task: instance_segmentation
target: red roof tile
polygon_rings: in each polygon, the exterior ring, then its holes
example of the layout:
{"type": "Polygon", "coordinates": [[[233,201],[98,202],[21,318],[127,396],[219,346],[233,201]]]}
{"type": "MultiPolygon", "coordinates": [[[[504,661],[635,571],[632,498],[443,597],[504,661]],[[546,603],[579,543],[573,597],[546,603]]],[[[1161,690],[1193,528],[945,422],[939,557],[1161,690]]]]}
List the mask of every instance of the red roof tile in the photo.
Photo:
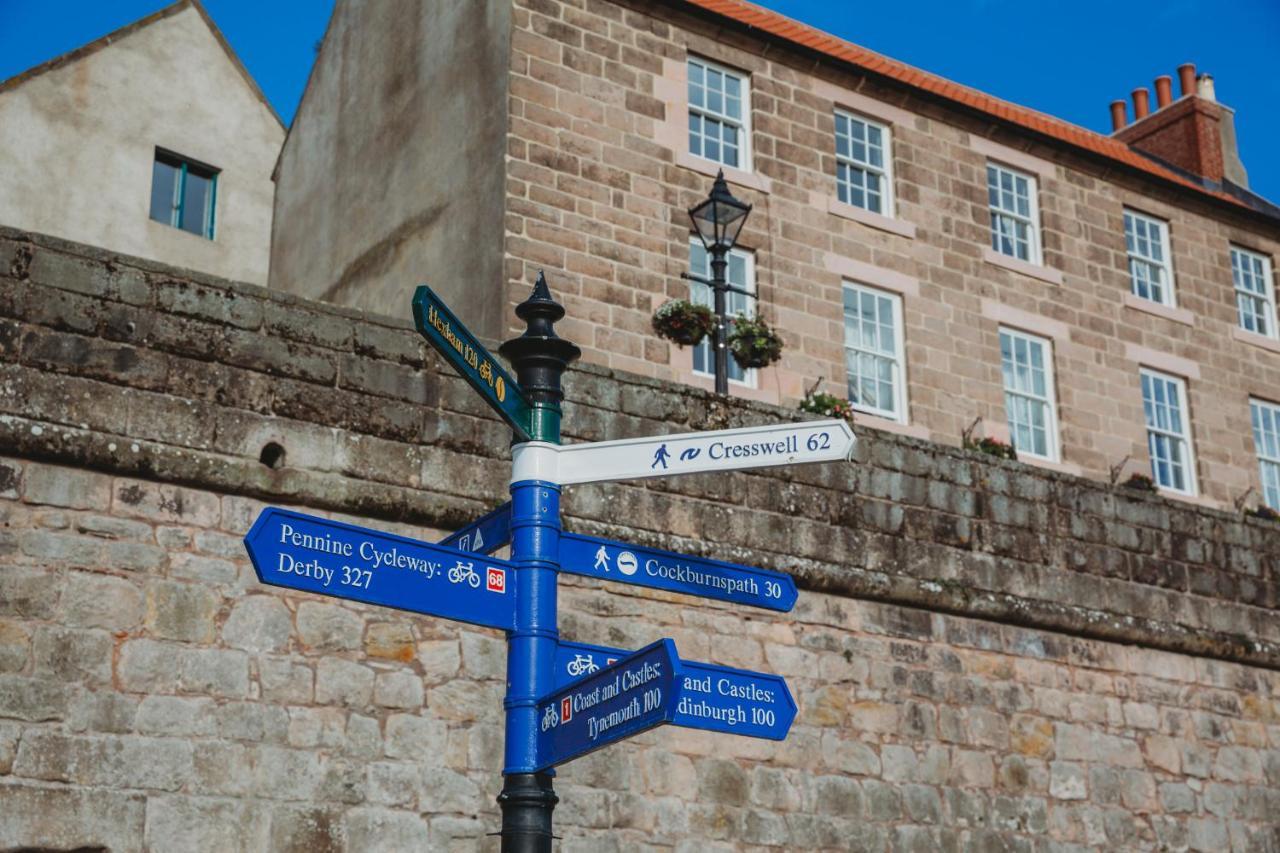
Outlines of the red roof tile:
{"type": "Polygon", "coordinates": [[[1210,190],[1143,156],[1123,142],[1062,120],[997,98],[953,82],[876,53],[744,0],[685,0],[689,4],[763,31],[768,34],[818,51],[915,88],[920,89],[1000,118],[1008,122],[1200,192],[1242,207],[1249,207],[1230,194],[1210,190]]]}

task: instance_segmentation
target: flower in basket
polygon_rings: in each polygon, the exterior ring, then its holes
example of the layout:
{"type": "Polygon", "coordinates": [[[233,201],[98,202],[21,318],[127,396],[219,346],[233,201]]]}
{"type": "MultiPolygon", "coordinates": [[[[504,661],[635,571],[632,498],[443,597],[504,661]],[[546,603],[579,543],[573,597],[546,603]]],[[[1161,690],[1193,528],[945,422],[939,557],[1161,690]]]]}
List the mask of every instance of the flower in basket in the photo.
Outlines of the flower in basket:
{"type": "Polygon", "coordinates": [[[765,367],[779,360],[783,347],[783,340],[762,318],[739,315],[734,322],[727,342],[730,349],[739,365],[745,368],[758,368],[765,367]]]}
{"type": "Polygon", "coordinates": [[[715,316],[709,307],[692,303],[686,300],[672,300],[665,303],[654,312],[652,319],[653,330],[661,337],[671,341],[680,346],[696,345],[715,330],[715,316]]]}
{"type": "Polygon", "coordinates": [[[988,436],[966,443],[966,448],[978,451],[1004,459],[1017,460],[1016,451],[1013,445],[988,436]]]}
{"type": "Polygon", "coordinates": [[[798,408],[803,411],[827,417],[840,418],[852,423],[854,418],[854,411],[850,403],[831,394],[823,392],[809,392],[801,401],[798,408]]]}

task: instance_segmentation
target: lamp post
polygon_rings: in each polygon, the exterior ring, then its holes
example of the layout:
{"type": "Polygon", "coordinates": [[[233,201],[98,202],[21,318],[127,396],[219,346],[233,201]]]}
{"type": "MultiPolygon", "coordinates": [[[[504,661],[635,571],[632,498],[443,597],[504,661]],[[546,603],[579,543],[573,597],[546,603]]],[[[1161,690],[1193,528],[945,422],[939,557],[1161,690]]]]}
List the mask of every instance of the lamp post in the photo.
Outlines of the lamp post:
{"type": "Polygon", "coordinates": [[[730,285],[726,279],[727,254],[733,248],[752,207],[732,196],[720,170],[708,198],[688,211],[696,232],[710,256],[711,280],[685,273],[682,277],[705,284],[713,289],[716,323],[714,337],[715,392],[725,396],[728,392],[728,361],[726,319],[725,315],[727,294],[731,291],[750,296],[748,291],[730,285]]]}

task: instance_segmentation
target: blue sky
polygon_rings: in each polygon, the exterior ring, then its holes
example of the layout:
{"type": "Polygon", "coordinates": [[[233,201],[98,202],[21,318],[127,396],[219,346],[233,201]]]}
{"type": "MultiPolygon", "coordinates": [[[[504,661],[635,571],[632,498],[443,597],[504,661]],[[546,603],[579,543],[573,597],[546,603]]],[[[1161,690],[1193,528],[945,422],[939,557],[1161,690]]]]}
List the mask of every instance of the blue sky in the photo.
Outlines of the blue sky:
{"type": "MultiPolygon", "coordinates": [[[[1280,45],[1280,3],[1275,0],[1129,0],[956,0],[904,3],[853,3],[848,0],[764,0],[763,5],[879,52],[1000,97],[1102,132],[1109,132],[1108,104],[1162,74],[1176,75],[1176,66],[1188,60],[1215,77],[1219,100],[1235,109],[1241,153],[1253,190],[1280,202],[1280,159],[1274,153],[1280,133],[1280,75],[1273,67],[1280,45]]],[[[332,0],[205,0],[207,9],[286,122],[291,120],[332,7],[332,0]]],[[[167,4],[159,0],[0,0],[0,80],[114,30],[167,4]]]]}

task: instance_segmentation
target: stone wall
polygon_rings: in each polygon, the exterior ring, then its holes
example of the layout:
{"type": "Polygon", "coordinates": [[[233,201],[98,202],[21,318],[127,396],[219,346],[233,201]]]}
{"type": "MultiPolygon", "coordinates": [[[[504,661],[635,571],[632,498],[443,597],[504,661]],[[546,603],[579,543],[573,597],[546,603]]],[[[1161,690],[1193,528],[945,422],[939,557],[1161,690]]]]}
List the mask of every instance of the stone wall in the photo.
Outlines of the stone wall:
{"type": "MultiPolygon", "coordinates": [[[[0,847],[133,850],[475,849],[497,825],[504,654],[499,633],[258,585],[239,541],[262,505],[280,503],[430,540],[505,498],[509,435],[403,321],[374,317],[12,231],[0,231],[0,803],[0,847]],[[259,461],[270,442],[286,452],[277,468],[259,461]]],[[[784,674],[801,709],[788,740],[778,744],[664,728],[561,768],[557,825],[565,849],[1277,849],[1280,796],[1280,625],[1275,617],[1280,527],[860,427],[856,464],[569,489],[565,526],[790,571],[803,591],[795,612],[778,615],[564,578],[561,633],[568,639],[630,647],[671,635],[685,656],[784,674]]],[[[770,421],[792,412],[587,366],[569,374],[565,432],[578,441],[770,421]]]]}
{"type": "Polygon", "coordinates": [[[538,267],[556,279],[572,320],[567,328],[591,361],[645,375],[697,384],[689,354],[652,336],[650,313],[671,297],[689,298],[689,209],[705,197],[718,167],[688,154],[686,61],[691,54],[739,70],[750,78],[751,171],[726,170],[734,194],[755,206],[739,243],[754,254],[760,310],[784,334],[787,348],[779,365],[759,372],[758,387],[734,392],[775,402],[796,400],[821,377],[835,394],[846,396],[842,287],[846,281],[871,286],[902,297],[908,418],[881,426],[952,444],[977,416],[1000,429],[1006,422],[999,343],[1001,325],[1051,340],[1064,470],[1102,480],[1128,456],[1133,471],[1149,471],[1138,368],[1158,369],[1187,379],[1199,493],[1223,509],[1260,481],[1248,410],[1251,396],[1275,402],[1280,380],[1280,345],[1238,329],[1229,250],[1235,244],[1275,257],[1280,254],[1280,228],[1185,190],[1176,191],[1023,134],[999,130],[988,115],[974,116],[912,91],[690,10],[683,4],[517,0],[512,40],[507,201],[507,299],[513,305],[538,267]],[[889,126],[896,210],[886,219],[837,203],[833,111],[838,107],[889,126]],[[1010,263],[991,252],[985,165],[998,161],[1036,178],[1044,252],[1043,264],[1010,263]],[[1176,310],[1131,297],[1122,213],[1126,207],[1169,221],[1176,310]]]}

